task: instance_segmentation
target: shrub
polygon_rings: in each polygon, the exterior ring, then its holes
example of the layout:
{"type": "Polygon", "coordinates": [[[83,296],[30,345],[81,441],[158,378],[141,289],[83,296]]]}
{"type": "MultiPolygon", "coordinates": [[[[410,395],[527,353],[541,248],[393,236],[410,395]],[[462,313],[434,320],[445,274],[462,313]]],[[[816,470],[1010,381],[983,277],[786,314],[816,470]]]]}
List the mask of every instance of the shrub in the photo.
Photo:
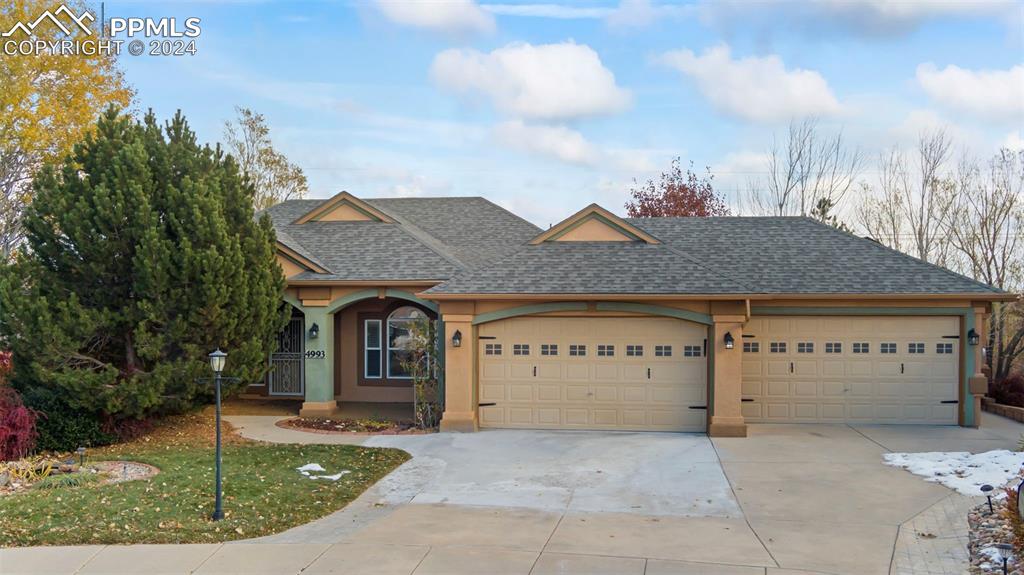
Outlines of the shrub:
{"type": "Polygon", "coordinates": [[[75,473],[66,473],[49,476],[35,484],[32,488],[39,489],[48,490],[70,488],[99,482],[101,478],[100,474],[80,471],[75,473]]]}
{"type": "Polygon", "coordinates": [[[1019,374],[1011,374],[1002,380],[993,384],[990,389],[988,395],[1001,404],[1020,407],[1024,407],[1024,377],[1019,374]]]}
{"type": "Polygon", "coordinates": [[[7,384],[6,377],[10,370],[10,354],[6,352],[0,352],[0,461],[14,460],[19,459],[29,454],[35,446],[37,433],[36,426],[37,415],[35,411],[25,406],[18,392],[7,384]]]}
{"type": "Polygon", "coordinates": [[[40,388],[35,388],[26,392],[24,398],[26,403],[41,415],[37,422],[36,428],[38,433],[36,444],[37,449],[45,451],[72,451],[81,446],[93,447],[111,444],[117,439],[114,435],[103,431],[99,415],[79,409],[73,408],[51,391],[40,388]]]}

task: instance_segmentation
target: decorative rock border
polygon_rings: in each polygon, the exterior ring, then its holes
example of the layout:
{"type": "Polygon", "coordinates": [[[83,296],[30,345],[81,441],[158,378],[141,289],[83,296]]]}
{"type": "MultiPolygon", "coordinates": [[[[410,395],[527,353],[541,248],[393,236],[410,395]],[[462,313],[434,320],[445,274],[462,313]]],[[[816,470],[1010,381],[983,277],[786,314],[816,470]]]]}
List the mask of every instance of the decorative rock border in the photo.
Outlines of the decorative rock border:
{"type": "MultiPolygon", "coordinates": [[[[1002,564],[993,551],[996,544],[1012,542],[1013,536],[1013,530],[1004,513],[1007,499],[993,501],[994,513],[990,512],[987,502],[972,508],[968,514],[968,523],[970,527],[968,546],[970,557],[970,574],[1002,574],[1002,564]]],[[[1024,564],[1019,558],[1015,557],[1008,562],[1008,575],[1024,575],[1024,564]]]]}
{"type": "Polygon", "coordinates": [[[437,431],[433,429],[429,429],[425,430],[413,428],[399,431],[392,430],[376,431],[356,431],[336,430],[336,431],[291,425],[287,422],[301,418],[292,418],[280,419],[273,424],[277,427],[288,430],[314,434],[327,435],[360,436],[399,435],[423,435],[436,433],[437,431]]]}

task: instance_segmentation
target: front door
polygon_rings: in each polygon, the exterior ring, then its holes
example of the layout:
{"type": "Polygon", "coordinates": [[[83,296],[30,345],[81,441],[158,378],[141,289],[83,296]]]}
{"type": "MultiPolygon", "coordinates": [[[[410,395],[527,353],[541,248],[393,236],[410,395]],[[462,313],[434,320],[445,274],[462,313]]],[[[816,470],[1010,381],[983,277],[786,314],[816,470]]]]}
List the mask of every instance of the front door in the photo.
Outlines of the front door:
{"type": "Polygon", "coordinates": [[[277,351],[271,354],[271,369],[268,377],[269,381],[269,394],[276,396],[304,396],[304,338],[305,330],[303,317],[292,317],[284,330],[278,334],[277,345],[277,351]]]}

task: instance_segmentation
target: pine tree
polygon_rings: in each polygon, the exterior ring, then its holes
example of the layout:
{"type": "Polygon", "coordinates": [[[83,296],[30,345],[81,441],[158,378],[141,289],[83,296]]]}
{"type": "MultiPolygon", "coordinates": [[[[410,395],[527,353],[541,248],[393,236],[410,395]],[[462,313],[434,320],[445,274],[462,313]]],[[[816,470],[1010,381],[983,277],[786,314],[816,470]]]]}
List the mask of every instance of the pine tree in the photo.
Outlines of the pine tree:
{"type": "Polygon", "coordinates": [[[218,148],[199,145],[180,112],[162,127],[150,112],[141,123],[111,108],[100,117],[96,130],[85,137],[62,162],[45,166],[34,180],[35,198],[25,218],[27,244],[0,277],[0,339],[13,350],[17,387],[43,386],[59,394],[71,406],[115,417],[137,417],[182,410],[211,396],[209,386],[195,381],[210,376],[206,355],[217,347],[228,352],[227,371],[244,385],[261,379],[277,333],[287,320],[280,301],[285,284],[274,254],[274,232],[267,218],[255,219],[252,206],[253,188],[245,183],[233,160],[218,148]]]}

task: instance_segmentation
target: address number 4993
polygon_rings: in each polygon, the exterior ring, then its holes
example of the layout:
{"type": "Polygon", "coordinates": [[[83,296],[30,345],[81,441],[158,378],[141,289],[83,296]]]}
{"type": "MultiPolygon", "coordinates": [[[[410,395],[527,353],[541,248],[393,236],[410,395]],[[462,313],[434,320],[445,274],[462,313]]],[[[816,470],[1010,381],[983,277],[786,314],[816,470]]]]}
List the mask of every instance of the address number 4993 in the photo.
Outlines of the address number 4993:
{"type": "Polygon", "coordinates": [[[326,356],[326,352],[323,350],[309,350],[305,352],[305,357],[311,359],[324,359],[326,356]]]}

